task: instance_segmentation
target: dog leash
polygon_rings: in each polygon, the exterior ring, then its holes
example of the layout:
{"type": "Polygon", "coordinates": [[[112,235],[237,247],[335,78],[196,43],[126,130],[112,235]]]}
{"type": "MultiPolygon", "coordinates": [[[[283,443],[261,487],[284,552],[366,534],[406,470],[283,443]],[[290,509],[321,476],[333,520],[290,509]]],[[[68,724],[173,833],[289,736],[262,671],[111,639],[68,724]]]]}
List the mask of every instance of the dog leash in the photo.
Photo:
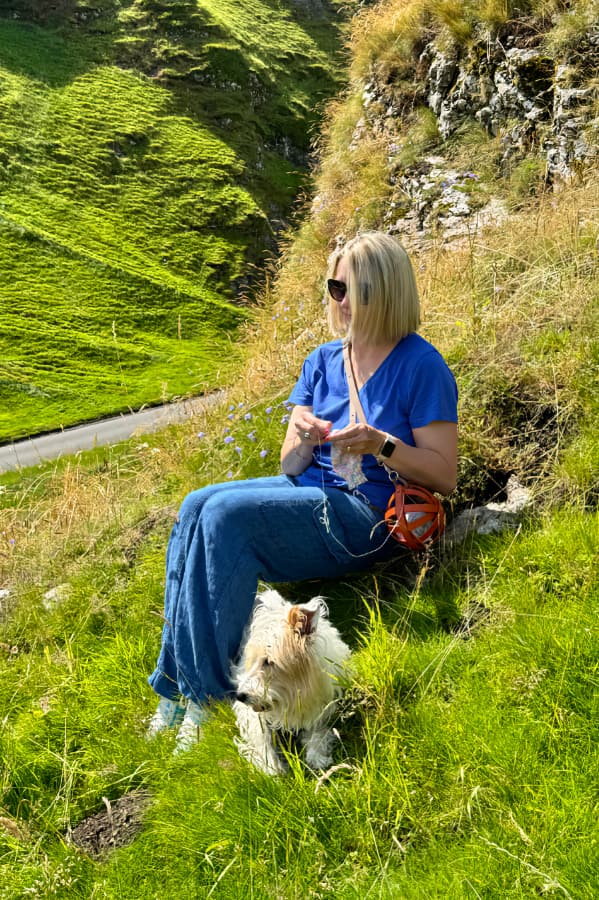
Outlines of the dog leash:
{"type": "MultiPolygon", "coordinates": [[[[368,424],[360,399],[350,354],[351,344],[350,340],[343,340],[343,357],[350,398],[349,406],[350,414],[350,424],[355,424],[361,422],[368,424]]],[[[405,485],[406,481],[399,474],[377,459],[377,461],[385,470],[392,483],[399,482],[405,485]]]]}

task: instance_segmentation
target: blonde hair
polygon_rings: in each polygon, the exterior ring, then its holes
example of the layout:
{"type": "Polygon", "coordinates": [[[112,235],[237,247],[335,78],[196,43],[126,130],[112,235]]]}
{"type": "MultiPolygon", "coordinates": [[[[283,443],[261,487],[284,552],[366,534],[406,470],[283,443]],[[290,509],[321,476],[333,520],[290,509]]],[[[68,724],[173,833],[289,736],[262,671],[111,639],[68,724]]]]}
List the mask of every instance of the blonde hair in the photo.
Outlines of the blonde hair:
{"type": "Polygon", "coordinates": [[[334,278],[339,262],[345,258],[347,265],[346,281],[351,314],[351,324],[348,331],[338,303],[329,297],[328,316],[329,327],[335,335],[355,336],[374,344],[400,340],[411,332],[417,331],[420,325],[420,307],[418,291],[412,266],[407,253],[399,241],[392,236],[381,232],[367,232],[357,236],[330,255],[327,278],[334,278]]]}

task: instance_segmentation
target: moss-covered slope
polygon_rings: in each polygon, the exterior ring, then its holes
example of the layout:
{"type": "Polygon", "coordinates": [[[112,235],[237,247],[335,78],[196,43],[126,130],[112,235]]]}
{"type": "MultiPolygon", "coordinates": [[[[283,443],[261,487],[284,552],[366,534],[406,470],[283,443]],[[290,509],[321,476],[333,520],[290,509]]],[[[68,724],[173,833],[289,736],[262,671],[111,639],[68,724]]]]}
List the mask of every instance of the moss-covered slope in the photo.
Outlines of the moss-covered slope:
{"type": "Polygon", "coordinates": [[[0,270],[3,274],[0,302],[0,441],[218,384],[223,359],[230,357],[228,340],[243,315],[234,300],[247,284],[248,264],[259,262],[273,242],[273,227],[287,214],[305,175],[306,157],[318,102],[333,89],[333,27],[328,19],[302,21],[292,4],[138,0],[127,3],[0,4],[0,41],[0,270]]]}

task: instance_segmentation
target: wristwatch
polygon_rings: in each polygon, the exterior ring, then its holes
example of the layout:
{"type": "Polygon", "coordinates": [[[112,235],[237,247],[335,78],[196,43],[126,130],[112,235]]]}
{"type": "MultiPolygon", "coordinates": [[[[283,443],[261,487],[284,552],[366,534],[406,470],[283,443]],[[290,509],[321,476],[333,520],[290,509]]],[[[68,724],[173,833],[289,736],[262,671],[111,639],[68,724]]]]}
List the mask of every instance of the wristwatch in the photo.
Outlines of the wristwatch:
{"type": "Polygon", "coordinates": [[[389,434],[385,434],[385,439],[379,451],[378,456],[385,458],[391,457],[396,447],[396,442],[389,434]]]}

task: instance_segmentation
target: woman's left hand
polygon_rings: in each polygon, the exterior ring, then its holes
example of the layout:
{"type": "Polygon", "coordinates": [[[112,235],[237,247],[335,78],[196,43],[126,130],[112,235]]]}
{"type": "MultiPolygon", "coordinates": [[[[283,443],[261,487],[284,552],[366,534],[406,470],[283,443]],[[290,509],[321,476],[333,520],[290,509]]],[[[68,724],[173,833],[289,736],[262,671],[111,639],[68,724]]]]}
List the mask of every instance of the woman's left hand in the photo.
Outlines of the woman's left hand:
{"type": "Polygon", "coordinates": [[[362,423],[355,423],[338,430],[332,431],[329,436],[329,440],[331,444],[338,444],[346,452],[361,455],[369,454],[377,455],[385,439],[385,433],[369,425],[362,423]]]}

